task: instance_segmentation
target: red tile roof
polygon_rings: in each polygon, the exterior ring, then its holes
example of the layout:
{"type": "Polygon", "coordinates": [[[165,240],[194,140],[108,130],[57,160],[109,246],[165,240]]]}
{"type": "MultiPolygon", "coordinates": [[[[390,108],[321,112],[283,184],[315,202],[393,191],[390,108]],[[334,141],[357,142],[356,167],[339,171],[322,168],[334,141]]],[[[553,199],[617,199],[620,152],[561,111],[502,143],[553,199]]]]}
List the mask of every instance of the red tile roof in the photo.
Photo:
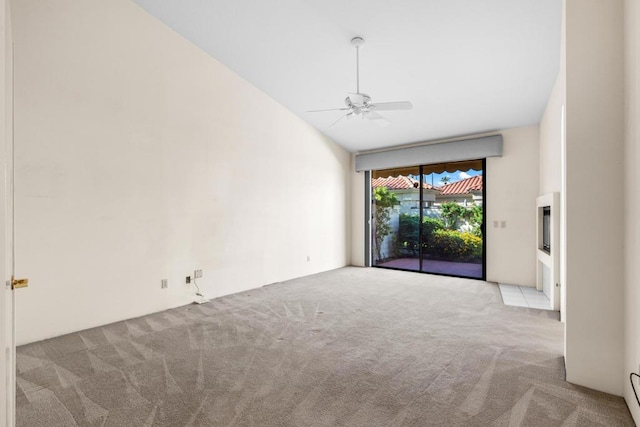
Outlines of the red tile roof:
{"type": "MultiPolygon", "coordinates": [[[[442,195],[453,195],[468,194],[472,191],[482,191],[483,185],[482,175],[478,175],[438,187],[431,186],[430,184],[424,183],[423,185],[425,189],[438,191],[442,195]]],[[[399,176],[395,177],[379,178],[372,179],[372,186],[374,189],[380,187],[385,187],[391,190],[401,190],[418,188],[418,180],[405,176],[399,176]]]]}
{"type": "MultiPolygon", "coordinates": [[[[418,188],[419,184],[419,181],[409,177],[400,175],[396,177],[378,178],[372,179],[372,186],[374,189],[380,187],[385,187],[391,190],[397,190],[418,188]]],[[[424,182],[423,187],[426,189],[438,189],[424,182]]]]}
{"type": "Polygon", "coordinates": [[[463,180],[447,184],[444,185],[438,188],[443,196],[444,195],[469,194],[472,191],[482,191],[483,187],[483,182],[482,175],[477,175],[463,180]]]}

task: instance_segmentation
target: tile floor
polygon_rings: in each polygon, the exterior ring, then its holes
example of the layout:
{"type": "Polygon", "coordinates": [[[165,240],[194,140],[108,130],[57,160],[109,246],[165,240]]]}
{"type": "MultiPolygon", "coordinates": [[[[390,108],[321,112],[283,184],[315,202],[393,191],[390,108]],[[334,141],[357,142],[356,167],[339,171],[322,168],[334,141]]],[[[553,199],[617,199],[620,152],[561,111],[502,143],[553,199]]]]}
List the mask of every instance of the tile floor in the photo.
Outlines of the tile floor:
{"type": "Polygon", "coordinates": [[[507,305],[525,307],[548,310],[552,310],[549,298],[541,291],[539,291],[535,288],[504,284],[499,284],[500,290],[504,304],[507,305]]]}

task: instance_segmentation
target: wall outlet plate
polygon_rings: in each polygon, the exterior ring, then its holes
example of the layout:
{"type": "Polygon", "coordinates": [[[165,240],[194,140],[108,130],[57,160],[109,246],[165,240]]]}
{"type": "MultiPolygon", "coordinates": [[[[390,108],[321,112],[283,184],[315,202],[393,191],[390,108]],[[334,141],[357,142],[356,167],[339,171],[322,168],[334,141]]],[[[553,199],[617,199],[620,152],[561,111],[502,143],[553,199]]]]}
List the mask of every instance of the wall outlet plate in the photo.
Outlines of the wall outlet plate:
{"type": "Polygon", "coordinates": [[[161,282],[161,289],[169,288],[168,287],[168,279],[162,279],[161,282]]]}
{"type": "Polygon", "coordinates": [[[186,283],[189,284],[191,283],[191,276],[187,276],[186,279],[186,283]]]}
{"type": "Polygon", "coordinates": [[[195,270],[194,273],[194,278],[202,278],[203,276],[203,270],[195,270]]]}

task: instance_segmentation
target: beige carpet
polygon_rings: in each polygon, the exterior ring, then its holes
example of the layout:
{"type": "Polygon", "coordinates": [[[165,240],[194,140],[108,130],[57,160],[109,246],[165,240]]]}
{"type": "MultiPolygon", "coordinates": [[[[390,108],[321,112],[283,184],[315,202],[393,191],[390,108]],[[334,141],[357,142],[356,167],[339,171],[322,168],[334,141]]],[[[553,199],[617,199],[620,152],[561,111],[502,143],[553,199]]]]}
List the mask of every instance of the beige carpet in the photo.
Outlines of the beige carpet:
{"type": "Polygon", "coordinates": [[[622,399],[565,383],[562,353],[562,326],[552,312],[504,306],[497,286],[485,282],[379,269],[346,268],[217,299],[203,306],[192,305],[20,347],[18,351],[18,426],[320,426],[470,426],[547,426],[634,425],[622,399]]]}

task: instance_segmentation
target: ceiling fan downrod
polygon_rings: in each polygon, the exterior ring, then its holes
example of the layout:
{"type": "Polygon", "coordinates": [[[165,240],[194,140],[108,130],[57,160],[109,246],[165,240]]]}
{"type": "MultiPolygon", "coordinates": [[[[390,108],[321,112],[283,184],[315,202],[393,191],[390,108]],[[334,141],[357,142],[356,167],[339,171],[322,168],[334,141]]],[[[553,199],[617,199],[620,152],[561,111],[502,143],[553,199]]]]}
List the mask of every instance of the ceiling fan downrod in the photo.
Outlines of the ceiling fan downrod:
{"type": "Polygon", "coordinates": [[[359,37],[354,37],[351,41],[352,47],[353,45],[356,49],[356,84],[357,88],[356,93],[358,94],[360,93],[359,88],[359,49],[363,46],[365,42],[363,38],[359,37]]]}

